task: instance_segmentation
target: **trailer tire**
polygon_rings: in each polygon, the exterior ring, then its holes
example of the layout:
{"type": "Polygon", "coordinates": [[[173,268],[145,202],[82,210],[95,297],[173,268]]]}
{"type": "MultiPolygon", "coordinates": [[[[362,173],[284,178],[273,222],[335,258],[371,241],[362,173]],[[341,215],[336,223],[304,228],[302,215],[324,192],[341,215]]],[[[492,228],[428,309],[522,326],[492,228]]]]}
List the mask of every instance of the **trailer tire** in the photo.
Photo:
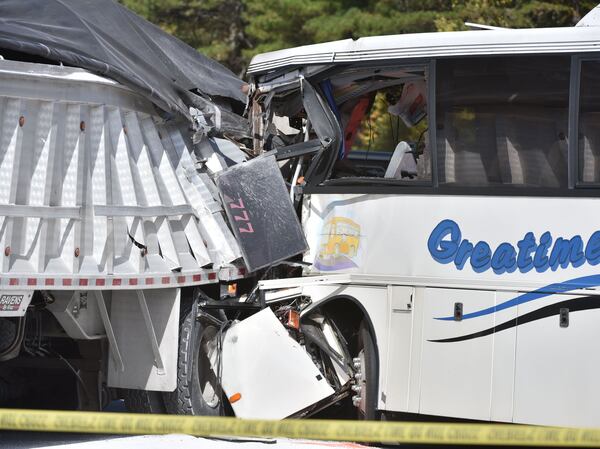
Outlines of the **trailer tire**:
{"type": "Polygon", "coordinates": [[[360,405],[357,409],[359,420],[375,420],[377,417],[376,413],[378,384],[377,367],[377,356],[376,349],[373,337],[365,320],[362,320],[359,328],[358,339],[357,355],[361,360],[361,400],[360,405]]]}
{"type": "Polygon", "coordinates": [[[218,332],[218,328],[212,324],[197,320],[193,304],[182,304],[182,308],[179,337],[179,346],[177,372],[177,386],[175,391],[163,394],[164,399],[168,412],[173,414],[188,415],[215,416],[220,415],[223,408],[221,389],[214,374],[211,368],[206,353],[207,345],[212,344],[218,332]]]}
{"type": "Polygon", "coordinates": [[[3,353],[11,347],[14,343],[17,336],[18,328],[16,323],[14,319],[6,318],[0,318],[0,353],[4,354],[3,353]]]}
{"type": "Polygon", "coordinates": [[[167,410],[161,393],[154,391],[137,390],[131,389],[126,389],[123,396],[125,405],[128,411],[134,413],[159,414],[165,414],[167,410]]]}

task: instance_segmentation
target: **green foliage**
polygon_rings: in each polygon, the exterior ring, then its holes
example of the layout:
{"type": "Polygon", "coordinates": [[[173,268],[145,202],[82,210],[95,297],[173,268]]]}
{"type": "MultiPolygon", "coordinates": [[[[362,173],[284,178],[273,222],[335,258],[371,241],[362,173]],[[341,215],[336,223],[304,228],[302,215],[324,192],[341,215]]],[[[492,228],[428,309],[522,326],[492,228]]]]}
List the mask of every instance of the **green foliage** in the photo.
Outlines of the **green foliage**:
{"type": "Polygon", "coordinates": [[[555,4],[544,2],[534,1],[523,6],[522,10],[525,17],[538,27],[571,26],[573,22],[573,10],[570,6],[555,4]]]}
{"type": "Polygon", "coordinates": [[[244,29],[245,23],[242,18],[244,5],[241,0],[118,0],[126,6],[168,32],[174,35],[211,58],[217,59],[240,74],[247,63],[242,55],[242,50],[250,45],[246,38],[244,29]]]}
{"type": "Polygon", "coordinates": [[[120,0],[123,4],[204,53],[222,62],[238,73],[242,73],[250,58],[257,53],[319,42],[374,35],[463,30],[465,21],[505,27],[538,27],[571,26],[595,5],[593,0],[386,0],[120,0]]]}
{"type": "Polygon", "coordinates": [[[257,53],[310,43],[314,40],[311,31],[306,29],[307,23],[316,18],[331,16],[337,9],[335,3],[324,0],[311,0],[307,1],[301,0],[242,0],[245,7],[243,18],[246,24],[245,33],[253,44],[252,48],[244,53],[248,57],[257,53]]]}
{"type": "Polygon", "coordinates": [[[326,16],[316,17],[305,24],[304,29],[309,32],[315,42],[322,42],[339,39],[350,38],[357,38],[365,36],[397,34],[418,32],[437,31],[436,22],[437,13],[430,11],[419,11],[403,13],[395,12],[385,15],[352,8],[342,13],[326,16]]]}
{"type": "Polygon", "coordinates": [[[381,92],[377,92],[373,105],[365,118],[362,122],[353,144],[351,150],[386,152],[393,152],[399,141],[418,142],[427,129],[428,123],[426,118],[422,120],[415,126],[409,127],[397,116],[394,116],[388,112],[389,103],[381,92]]]}
{"type": "Polygon", "coordinates": [[[391,11],[398,12],[432,11],[440,12],[451,11],[453,7],[452,0],[382,0],[378,2],[374,2],[375,10],[377,12],[385,14],[391,11]]]}

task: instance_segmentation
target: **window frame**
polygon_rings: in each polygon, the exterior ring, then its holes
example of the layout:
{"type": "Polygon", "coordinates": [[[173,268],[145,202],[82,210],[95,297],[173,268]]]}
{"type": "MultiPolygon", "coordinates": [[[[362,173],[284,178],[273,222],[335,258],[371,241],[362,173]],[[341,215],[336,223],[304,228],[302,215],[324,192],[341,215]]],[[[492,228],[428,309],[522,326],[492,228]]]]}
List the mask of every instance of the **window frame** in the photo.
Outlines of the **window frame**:
{"type": "MultiPolygon", "coordinates": [[[[428,137],[431,144],[431,181],[417,183],[398,180],[383,181],[376,177],[371,184],[368,178],[348,178],[348,185],[342,182],[329,184],[308,184],[303,191],[308,194],[378,194],[437,195],[441,196],[450,195],[490,196],[543,197],[600,197],[600,183],[580,182],[579,177],[579,163],[578,146],[581,66],[584,61],[600,61],[600,55],[592,53],[570,54],[568,106],[568,123],[567,185],[562,187],[526,187],[518,185],[488,186],[456,186],[440,185],[438,175],[437,134],[436,106],[437,100],[437,60],[459,59],[466,56],[435,58],[424,60],[412,60],[403,62],[387,61],[381,65],[388,66],[392,65],[400,67],[410,65],[422,64],[425,68],[428,91],[428,137]],[[362,179],[360,183],[352,184],[352,179],[362,179]]],[[[491,58],[511,55],[473,55],[472,58],[491,58]]],[[[553,53],[554,56],[564,56],[564,53],[553,53]]],[[[541,55],[546,53],[533,53],[530,55],[541,55]]]]}
{"type": "MultiPolygon", "coordinates": [[[[319,183],[314,183],[309,180],[307,185],[304,190],[306,192],[320,191],[321,189],[342,188],[346,187],[351,183],[350,187],[359,186],[363,188],[368,188],[384,186],[408,187],[412,186],[425,187],[432,187],[436,186],[437,176],[434,169],[436,165],[434,161],[435,155],[435,142],[432,138],[432,135],[435,140],[435,116],[431,121],[431,113],[435,111],[435,104],[431,102],[428,97],[427,102],[427,114],[428,126],[427,135],[430,142],[434,142],[434,147],[430,149],[430,161],[431,179],[415,181],[398,179],[375,178],[361,177],[333,178],[328,178],[319,183]]],[[[425,80],[427,84],[427,96],[435,95],[435,59],[428,60],[386,61],[376,65],[372,61],[364,64],[364,67],[374,67],[415,68],[415,66],[423,68],[425,80]]]]}
{"type": "Polygon", "coordinates": [[[571,65],[571,90],[570,95],[571,99],[570,103],[569,144],[569,174],[571,179],[569,184],[570,188],[581,189],[600,189],[600,182],[585,182],[580,179],[579,172],[579,120],[581,89],[581,83],[582,63],[590,61],[600,63],[600,56],[596,55],[573,55],[571,65]]]}

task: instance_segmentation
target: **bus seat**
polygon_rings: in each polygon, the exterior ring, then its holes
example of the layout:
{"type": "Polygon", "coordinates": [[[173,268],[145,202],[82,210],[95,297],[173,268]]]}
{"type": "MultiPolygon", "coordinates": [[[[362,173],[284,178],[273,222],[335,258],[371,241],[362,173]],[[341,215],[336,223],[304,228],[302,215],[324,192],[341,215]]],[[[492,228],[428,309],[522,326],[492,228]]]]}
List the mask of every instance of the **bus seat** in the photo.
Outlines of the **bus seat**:
{"type": "Polygon", "coordinates": [[[519,155],[515,148],[511,143],[507,136],[506,130],[507,126],[507,118],[503,115],[498,115],[496,121],[496,146],[498,154],[501,182],[504,184],[524,184],[523,173],[520,160],[519,155]]]}
{"type": "Polygon", "coordinates": [[[538,186],[551,187],[559,187],[559,182],[552,169],[547,157],[544,152],[538,149],[528,149],[520,153],[522,164],[524,171],[525,184],[538,186]]]}
{"type": "Polygon", "coordinates": [[[528,120],[527,117],[520,116],[518,117],[510,117],[507,121],[506,131],[508,155],[509,155],[512,183],[548,187],[559,187],[561,183],[557,175],[561,170],[553,167],[549,159],[553,149],[559,142],[559,134],[555,121],[541,121],[537,118],[528,120]]]}
{"type": "Polygon", "coordinates": [[[436,144],[437,148],[438,166],[439,178],[441,182],[448,183],[455,183],[454,162],[454,152],[448,139],[446,138],[443,124],[439,124],[437,131],[437,140],[436,144]]]}
{"type": "Polygon", "coordinates": [[[494,123],[488,114],[477,111],[473,116],[467,119],[461,118],[459,114],[455,114],[453,133],[447,137],[454,152],[454,171],[456,183],[464,185],[486,185],[497,178],[497,155],[495,149],[495,132],[494,123]]]}
{"type": "Polygon", "coordinates": [[[579,151],[581,165],[579,169],[581,174],[580,180],[584,182],[600,182],[600,130],[598,126],[600,119],[600,114],[587,113],[580,116],[579,151]]]}
{"type": "Polygon", "coordinates": [[[440,126],[438,132],[438,155],[441,156],[441,167],[443,167],[443,172],[440,180],[445,183],[454,183],[466,185],[471,184],[475,184],[479,185],[488,183],[484,165],[480,153],[466,148],[461,148],[460,142],[455,129],[451,129],[450,132],[444,132],[444,126],[440,126]]]}
{"type": "Polygon", "coordinates": [[[598,173],[596,167],[598,164],[597,159],[598,159],[593,150],[589,134],[585,133],[580,136],[579,141],[580,167],[580,174],[581,172],[580,180],[584,182],[598,182],[598,173]]]}
{"type": "Polygon", "coordinates": [[[417,175],[417,166],[411,147],[404,141],[400,141],[396,147],[393,153],[383,178],[389,178],[400,179],[403,174],[411,178],[417,175]]]}
{"type": "Polygon", "coordinates": [[[484,185],[488,184],[488,179],[483,161],[481,153],[476,151],[470,151],[466,149],[462,149],[461,151],[457,151],[454,156],[455,164],[455,170],[456,182],[462,184],[469,184],[484,185]]]}
{"type": "Polygon", "coordinates": [[[499,135],[497,139],[498,156],[500,161],[501,182],[504,184],[514,184],[518,185],[524,183],[524,174],[519,154],[506,135],[499,135]]]}

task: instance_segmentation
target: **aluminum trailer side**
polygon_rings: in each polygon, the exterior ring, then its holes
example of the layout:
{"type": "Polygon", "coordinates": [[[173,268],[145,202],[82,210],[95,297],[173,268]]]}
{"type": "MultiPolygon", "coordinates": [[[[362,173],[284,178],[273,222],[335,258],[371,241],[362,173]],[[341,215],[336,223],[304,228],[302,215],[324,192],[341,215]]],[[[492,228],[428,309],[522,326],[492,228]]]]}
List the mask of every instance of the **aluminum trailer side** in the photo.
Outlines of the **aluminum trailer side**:
{"type": "Polygon", "coordinates": [[[4,340],[1,345],[0,359],[13,361],[20,355],[50,355],[43,342],[49,334],[78,342],[107,340],[109,357],[100,357],[96,383],[120,388],[171,391],[176,388],[177,346],[181,295],[195,287],[245,275],[244,269],[231,264],[241,256],[240,248],[224,220],[222,207],[211,179],[197,171],[198,160],[192,146],[189,123],[175,120],[166,123],[148,100],[120,84],[76,68],[0,60],[0,310],[4,340]],[[37,331],[27,328],[27,322],[44,322],[37,331]]]}

